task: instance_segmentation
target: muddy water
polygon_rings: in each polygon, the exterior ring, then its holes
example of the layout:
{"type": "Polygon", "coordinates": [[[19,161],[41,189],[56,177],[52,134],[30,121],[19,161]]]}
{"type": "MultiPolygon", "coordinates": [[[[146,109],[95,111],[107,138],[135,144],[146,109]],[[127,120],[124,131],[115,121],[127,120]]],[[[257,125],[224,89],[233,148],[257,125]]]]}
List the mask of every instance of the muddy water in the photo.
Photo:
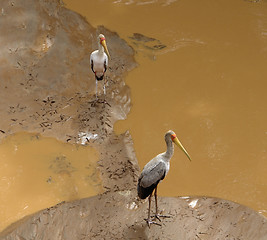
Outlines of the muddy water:
{"type": "Polygon", "coordinates": [[[134,141],[134,145],[140,166],[144,167],[145,163],[158,153],[165,150],[163,136],[166,130],[173,129],[192,156],[191,164],[177,148],[171,163],[171,169],[168,176],[160,186],[159,193],[166,196],[189,195],[206,195],[224,198],[247,205],[265,214],[267,207],[267,182],[266,177],[267,161],[267,115],[266,106],[267,98],[266,91],[267,67],[267,1],[213,1],[209,0],[153,1],[120,0],[116,1],[93,1],[81,0],[75,1],[65,0],[66,6],[84,15],[93,26],[104,25],[108,28],[119,33],[136,50],[139,67],[127,75],[127,84],[131,87],[133,107],[126,121],[118,122],[114,128],[118,133],[129,129],[134,141]],[[129,38],[135,32],[158,40],[146,38],[129,38]]]}
{"type": "Polygon", "coordinates": [[[96,162],[98,159],[98,154],[93,148],[63,143],[51,138],[43,137],[37,134],[19,133],[8,137],[1,142],[0,149],[0,157],[1,161],[0,166],[0,186],[1,190],[0,201],[0,229],[4,229],[3,228],[25,216],[63,201],[69,201],[95,195],[102,191],[100,178],[96,169],[96,162]]]}

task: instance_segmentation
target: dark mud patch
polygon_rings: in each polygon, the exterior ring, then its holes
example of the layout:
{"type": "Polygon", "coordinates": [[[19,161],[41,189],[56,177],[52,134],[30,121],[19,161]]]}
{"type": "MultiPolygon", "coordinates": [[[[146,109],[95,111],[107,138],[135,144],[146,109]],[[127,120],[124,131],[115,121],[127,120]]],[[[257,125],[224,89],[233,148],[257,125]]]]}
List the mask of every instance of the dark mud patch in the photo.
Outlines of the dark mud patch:
{"type": "Polygon", "coordinates": [[[152,37],[149,37],[144,35],[140,33],[133,33],[133,35],[129,37],[131,45],[134,46],[134,47],[136,54],[140,54],[151,59],[151,60],[155,60],[156,59],[156,55],[160,52],[160,50],[166,49],[164,48],[168,47],[159,40],[152,37]]]}

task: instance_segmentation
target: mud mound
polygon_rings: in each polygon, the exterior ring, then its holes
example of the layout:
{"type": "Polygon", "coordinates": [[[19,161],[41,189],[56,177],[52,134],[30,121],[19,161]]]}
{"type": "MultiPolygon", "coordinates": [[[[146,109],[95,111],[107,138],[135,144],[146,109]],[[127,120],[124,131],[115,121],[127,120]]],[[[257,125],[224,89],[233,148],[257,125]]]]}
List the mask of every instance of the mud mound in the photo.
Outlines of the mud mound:
{"type": "Polygon", "coordinates": [[[6,240],[17,239],[62,239],[66,240],[81,239],[191,239],[233,239],[260,240],[267,239],[267,221],[257,213],[246,207],[229,201],[213,198],[198,197],[170,198],[159,198],[159,205],[165,215],[170,217],[161,220],[161,226],[152,225],[149,229],[144,219],[147,213],[147,204],[142,204],[135,199],[135,192],[125,191],[119,191],[115,193],[108,193],[98,196],[69,203],[63,203],[42,211],[23,220],[23,222],[12,226],[3,233],[7,237],[1,238],[6,240]]]}

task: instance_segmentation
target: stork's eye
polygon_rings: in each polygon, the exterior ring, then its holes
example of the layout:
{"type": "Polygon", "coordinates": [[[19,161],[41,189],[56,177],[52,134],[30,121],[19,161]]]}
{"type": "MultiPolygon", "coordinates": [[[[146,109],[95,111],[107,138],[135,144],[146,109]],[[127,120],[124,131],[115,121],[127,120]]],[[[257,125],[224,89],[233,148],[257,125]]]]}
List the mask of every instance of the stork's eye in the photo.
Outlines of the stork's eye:
{"type": "Polygon", "coordinates": [[[172,134],[171,137],[172,141],[173,140],[176,138],[176,134],[172,134]]]}

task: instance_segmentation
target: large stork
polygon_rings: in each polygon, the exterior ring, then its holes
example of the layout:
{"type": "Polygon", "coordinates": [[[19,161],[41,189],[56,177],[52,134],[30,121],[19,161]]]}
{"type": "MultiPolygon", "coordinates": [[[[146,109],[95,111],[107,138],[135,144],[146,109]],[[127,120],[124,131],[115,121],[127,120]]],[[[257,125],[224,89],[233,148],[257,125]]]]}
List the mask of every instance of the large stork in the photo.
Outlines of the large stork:
{"type": "Polygon", "coordinates": [[[105,36],[102,34],[101,33],[98,37],[98,50],[93,51],[90,56],[91,69],[95,75],[96,85],[96,101],[98,98],[97,93],[97,83],[102,80],[104,81],[103,86],[104,95],[106,94],[105,85],[105,81],[104,76],[107,69],[108,63],[108,57],[110,60],[110,56],[106,43],[105,36]]]}
{"type": "Polygon", "coordinates": [[[170,160],[174,152],[174,148],[173,143],[180,147],[181,150],[185,153],[187,157],[191,160],[189,155],[179,140],[174,132],[170,130],[165,135],[165,139],[167,146],[167,151],[158,155],[147,163],[144,168],[139,178],[137,187],[138,195],[141,199],[146,199],[149,195],[149,201],[148,218],[145,220],[150,228],[150,224],[154,224],[161,225],[154,221],[156,218],[160,220],[160,216],[158,212],[157,197],[157,187],[159,182],[164,179],[168,172],[170,168],[170,160]],[[151,219],[150,213],[151,203],[151,198],[154,190],[155,201],[156,213],[154,219],[151,219]]]}

